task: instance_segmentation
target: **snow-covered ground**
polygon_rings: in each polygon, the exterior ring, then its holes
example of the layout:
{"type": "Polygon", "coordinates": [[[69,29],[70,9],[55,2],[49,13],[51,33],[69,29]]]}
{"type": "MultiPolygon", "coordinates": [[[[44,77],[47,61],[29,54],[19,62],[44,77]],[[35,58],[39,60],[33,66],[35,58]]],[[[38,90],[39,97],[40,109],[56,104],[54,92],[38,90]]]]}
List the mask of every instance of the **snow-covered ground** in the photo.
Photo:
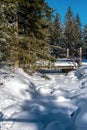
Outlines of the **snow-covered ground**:
{"type": "Polygon", "coordinates": [[[39,73],[35,73],[31,76],[27,74],[21,69],[14,70],[7,68],[1,68],[0,71],[0,130],[87,130],[87,67],[85,66],[83,67],[77,69],[79,70],[70,72],[66,75],[62,74],[47,74],[46,76],[50,77],[49,78],[45,78],[39,73]]]}

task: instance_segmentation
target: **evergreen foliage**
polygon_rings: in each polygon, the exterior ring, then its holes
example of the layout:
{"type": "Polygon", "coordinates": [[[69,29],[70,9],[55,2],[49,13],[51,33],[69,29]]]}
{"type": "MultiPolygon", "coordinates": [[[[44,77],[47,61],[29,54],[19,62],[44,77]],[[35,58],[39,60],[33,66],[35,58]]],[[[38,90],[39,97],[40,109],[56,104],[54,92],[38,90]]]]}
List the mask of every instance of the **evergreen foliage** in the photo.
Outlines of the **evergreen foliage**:
{"type": "Polygon", "coordinates": [[[74,43],[75,45],[74,40],[74,32],[73,34],[74,30],[74,17],[72,12],[71,7],[69,7],[65,17],[66,19],[65,20],[65,24],[64,37],[66,49],[68,48],[69,49],[71,54],[69,55],[72,55],[74,50],[74,43]]]}
{"type": "Polygon", "coordinates": [[[83,35],[83,45],[82,43],[83,47],[82,45],[83,51],[83,58],[84,56],[87,60],[87,25],[84,26],[83,35]]]}
{"type": "MultiPolygon", "coordinates": [[[[25,40],[23,40],[28,42],[26,44],[29,46],[23,51],[25,52],[22,51],[23,54],[21,55],[28,55],[25,59],[25,56],[23,61],[25,61],[26,58],[28,64],[34,63],[36,60],[43,59],[45,60],[49,58],[49,54],[50,54],[48,49],[48,45],[49,29],[48,31],[49,23],[49,19],[51,19],[51,17],[52,9],[47,5],[48,4],[43,1],[45,0],[37,0],[39,1],[32,0],[34,1],[29,0],[29,1],[22,3],[20,1],[19,6],[19,10],[18,14],[19,18],[19,34],[21,34],[24,39],[25,37],[25,40]],[[28,53],[28,54],[26,53],[27,51],[28,53]],[[24,54],[25,53],[27,54],[24,54]]],[[[25,44],[23,41],[22,44],[25,44]]],[[[23,57],[22,58],[23,60],[23,57]]]]}
{"type": "Polygon", "coordinates": [[[73,14],[73,13],[70,7],[69,7],[65,17],[66,18],[65,21],[65,29],[64,36],[66,49],[67,47],[70,51],[70,56],[73,57],[77,57],[78,55],[78,51],[79,49],[82,45],[81,46],[82,42],[81,43],[82,38],[81,25],[80,20],[78,15],[77,14],[75,18],[73,14]]]}
{"type": "Polygon", "coordinates": [[[62,54],[62,43],[63,45],[62,40],[62,27],[61,26],[60,15],[58,14],[57,13],[52,24],[51,30],[50,41],[51,50],[51,54],[56,57],[56,58],[61,56],[62,54]]]}
{"type": "Polygon", "coordinates": [[[21,64],[21,66],[29,66],[35,62],[36,60],[40,59],[40,58],[45,60],[50,58],[49,57],[48,42],[49,32],[48,28],[49,24],[49,19],[51,19],[51,16],[52,10],[44,0],[37,0],[39,1],[33,0],[26,0],[28,1],[20,0],[16,1],[16,0],[13,1],[9,0],[3,0],[5,1],[0,1],[1,2],[0,6],[1,6],[0,11],[2,18],[0,24],[2,29],[0,35],[1,39],[0,40],[0,46],[1,46],[0,50],[1,54],[0,52],[1,59],[11,61],[13,61],[15,66],[19,66],[16,64],[21,64]],[[3,45],[5,47],[2,47],[2,43],[3,45]]]}
{"type": "Polygon", "coordinates": [[[53,13],[54,10],[44,1],[46,0],[0,0],[0,61],[4,61],[5,63],[9,62],[15,66],[15,67],[19,67],[19,66],[28,68],[35,65],[36,60],[54,60],[54,58],[66,57],[66,53],[67,47],[70,51],[70,56],[73,57],[78,57],[78,52],[80,47],[83,47],[84,53],[86,56],[87,50],[87,24],[82,31],[82,27],[79,15],[74,16],[71,7],[69,7],[65,16],[64,24],[63,25],[60,19],[60,15],[57,13],[54,18],[54,20],[52,19],[53,13]]]}
{"type": "Polygon", "coordinates": [[[15,63],[15,59],[19,56],[17,55],[18,53],[18,36],[17,31],[18,29],[16,15],[17,17],[16,11],[17,13],[17,4],[15,3],[9,3],[9,2],[5,0],[6,1],[1,2],[3,1],[0,1],[0,13],[1,17],[0,22],[0,44],[2,56],[1,59],[7,62],[7,61],[11,60],[9,61],[14,61],[15,63]]]}

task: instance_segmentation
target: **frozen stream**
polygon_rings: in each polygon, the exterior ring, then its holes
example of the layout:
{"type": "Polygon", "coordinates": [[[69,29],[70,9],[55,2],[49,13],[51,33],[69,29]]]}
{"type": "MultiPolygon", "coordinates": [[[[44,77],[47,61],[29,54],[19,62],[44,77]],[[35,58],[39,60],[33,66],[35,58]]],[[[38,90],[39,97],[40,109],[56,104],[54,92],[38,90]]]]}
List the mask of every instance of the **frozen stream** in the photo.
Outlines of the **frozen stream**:
{"type": "Polygon", "coordinates": [[[79,68],[76,72],[74,71],[68,73],[67,75],[63,74],[47,74],[44,78],[40,73],[36,73],[31,76],[27,75],[22,69],[17,70],[13,73],[14,72],[9,71],[9,69],[0,69],[0,80],[1,84],[0,93],[0,130],[87,130],[87,67],[81,67],[83,68],[79,68]]]}

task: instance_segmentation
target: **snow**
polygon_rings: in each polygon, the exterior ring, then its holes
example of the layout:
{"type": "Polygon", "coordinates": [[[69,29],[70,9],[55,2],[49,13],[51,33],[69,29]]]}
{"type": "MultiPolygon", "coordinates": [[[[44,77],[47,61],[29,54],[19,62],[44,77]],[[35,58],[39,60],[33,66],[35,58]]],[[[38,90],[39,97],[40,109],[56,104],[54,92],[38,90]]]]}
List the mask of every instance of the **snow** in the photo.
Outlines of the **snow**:
{"type": "Polygon", "coordinates": [[[49,124],[48,125],[46,129],[47,130],[65,130],[65,128],[64,128],[62,123],[57,121],[55,121],[49,124]]]}
{"type": "Polygon", "coordinates": [[[59,59],[53,64],[56,66],[78,66],[78,64],[73,60],[69,59],[65,59],[61,58],[63,59],[59,59]]]}
{"type": "Polygon", "coordinates": [[[72,71],[67,74],[58,73],[54,74],[52,70],[52,74],[47,72],[46,76],[50,77],[46,80],[39,72],[32,75],[29,75],[24,72],[21,68],[19,69],[15,69],[6,67],[0,68],[0,130],[87,130],[87,67],[86,65],[79,68],[75,71],[72,71]]]}

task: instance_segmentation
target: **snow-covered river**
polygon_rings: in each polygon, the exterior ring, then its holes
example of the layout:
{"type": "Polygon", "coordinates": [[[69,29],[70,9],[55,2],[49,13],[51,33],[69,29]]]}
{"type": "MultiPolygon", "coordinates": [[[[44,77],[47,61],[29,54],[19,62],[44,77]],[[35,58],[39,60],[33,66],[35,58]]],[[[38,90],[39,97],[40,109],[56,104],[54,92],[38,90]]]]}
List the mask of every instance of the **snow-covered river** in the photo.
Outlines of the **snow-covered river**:
{"type": "Polygon", "coordinates": [[[87,130],[87,67],[82,67],[75,71],[70,72],[67,74],[50,74],[46,74],[45,78],[44,76],[43,76],[39,73],[35,73],[31,76],[26,74],[22,69],[15,70],[14,74],[11,70],[7,69],[0,69],[0,130],[87,130]]]}

